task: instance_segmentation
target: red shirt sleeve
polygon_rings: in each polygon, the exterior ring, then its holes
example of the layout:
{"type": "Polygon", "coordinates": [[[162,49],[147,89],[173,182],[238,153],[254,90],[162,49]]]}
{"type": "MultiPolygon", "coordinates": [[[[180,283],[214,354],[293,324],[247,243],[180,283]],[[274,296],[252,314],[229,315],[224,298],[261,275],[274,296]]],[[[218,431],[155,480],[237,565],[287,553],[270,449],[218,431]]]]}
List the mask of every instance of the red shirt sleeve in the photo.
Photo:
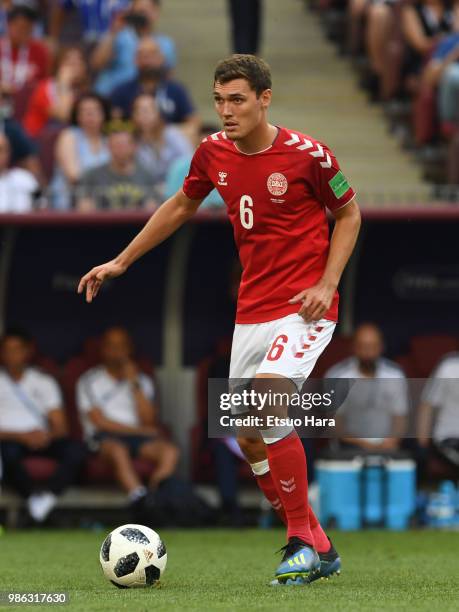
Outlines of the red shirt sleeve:
{"type": "Polygon", "coordinates": [[[30,136],[36,137],[45,126],[49,118],[49,112],[51,105],[51,101],[49,93],[50,87],[50,80],[47,79],[40,82],[32,94],[25,114],[22,122],[24,127],[30,136]]]}
{"type": "Polygon", "coordinates": [[[307,179],[317,199],[325,206],[332,211],[340,208],[350,202],[355,195],[355,192],[348,182],[345,176],[341,170],[337,159],[328,147],[322,143],[315,142],[315,149],[310,155],[310,174],[307,179]]]}
{"type": "Polygon", "coordinates": [[[35,67],[35,73],[33,76],[34,79],[39,80],[46,78],[48,76],[50,69],[50,55],[46,46],[38,40],[32,40],[29,49],[29,60],[35,67]]]}
{"type": "Polygon", "coordinates": [[[195,152],[191,163],[189,172],[184,181],[182,189],[187,197],[194,200],[204,199],[214,188],[214,186],[207,174],[206,169],[205,150],[202,143],[195,152]]]}

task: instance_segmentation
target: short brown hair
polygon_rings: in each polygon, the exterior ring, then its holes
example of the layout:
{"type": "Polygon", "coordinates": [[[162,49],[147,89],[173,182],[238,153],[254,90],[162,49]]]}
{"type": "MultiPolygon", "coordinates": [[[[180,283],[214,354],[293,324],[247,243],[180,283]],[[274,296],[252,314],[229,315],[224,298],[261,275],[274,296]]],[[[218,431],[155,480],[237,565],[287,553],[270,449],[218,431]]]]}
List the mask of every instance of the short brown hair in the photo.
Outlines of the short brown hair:
{"type": "Polygon", "coordinates": [[[228,58],[219,62],[216,68],[214,76],[214,83],[217,82],[223,84],[236,79],[243,79],[247,80],[250,86],[256,93],[258,98],[263,91],[272,87],[270,66],[262,59],[250,54],[234,54],[228,58]]]}

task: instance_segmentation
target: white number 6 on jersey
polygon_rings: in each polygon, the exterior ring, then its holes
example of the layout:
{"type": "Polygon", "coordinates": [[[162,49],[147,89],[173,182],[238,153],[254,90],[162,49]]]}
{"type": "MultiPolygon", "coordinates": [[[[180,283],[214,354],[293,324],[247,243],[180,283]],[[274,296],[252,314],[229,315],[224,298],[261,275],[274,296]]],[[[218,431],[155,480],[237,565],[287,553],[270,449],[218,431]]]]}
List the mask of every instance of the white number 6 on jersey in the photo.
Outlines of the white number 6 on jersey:
{"type": "Polygon", "coordinates": [[[252,209],[253,205],[253,201],[251,197],[247,195],[243,195],[240,200],[240,218],[242,226],[246,229],[251,229],[253,226],[253,211],[252,209]]]}

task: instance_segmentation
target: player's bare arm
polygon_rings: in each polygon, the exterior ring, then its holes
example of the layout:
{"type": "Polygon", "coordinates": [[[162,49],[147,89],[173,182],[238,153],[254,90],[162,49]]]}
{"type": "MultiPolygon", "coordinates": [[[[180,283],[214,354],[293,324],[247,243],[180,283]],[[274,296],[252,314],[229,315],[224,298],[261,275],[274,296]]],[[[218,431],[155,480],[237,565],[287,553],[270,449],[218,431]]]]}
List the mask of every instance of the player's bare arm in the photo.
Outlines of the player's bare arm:
{"type": "Polygon", "coordinates": [[[82,277],[78,286],[78,293],[82,293],[86,288],[86,300],[89,304],[96,296],[101,286],[106,279],[114,278],[123,274],[128,267],[147,252],[157,246],[177,230],[183,224],[194,215],[202,200],[191,200],[180,190],[159,208],[154,213],[144,227],[124,250],[115,259],[95,267],[82,277]]]}
{"type": "Polygon", "coordinates": [[[355,246],[361,223],[360,211],[357,203],[354,198],[350,203],[333,212],[335,223],[331,239],[327,264],[321,280],[313,287],[303,290],[291,299],[290,303],[303,303],[298,313],[307,322],[320,320],[330,307],[342,274],[355,246]]]}

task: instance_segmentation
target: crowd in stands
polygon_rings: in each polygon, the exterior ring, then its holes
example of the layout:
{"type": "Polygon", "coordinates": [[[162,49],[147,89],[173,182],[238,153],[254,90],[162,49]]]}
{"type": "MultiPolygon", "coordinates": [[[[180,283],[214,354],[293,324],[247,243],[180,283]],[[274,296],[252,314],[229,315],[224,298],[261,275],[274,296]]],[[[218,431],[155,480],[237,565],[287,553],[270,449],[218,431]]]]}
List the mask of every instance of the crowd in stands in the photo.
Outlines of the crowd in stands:
{"type": "Polygon", "coordinates": [[[388,119],[390,129],[404,147],[414,152],[423,169],[424,177],[438,185],[433,194],[454,201],[458,200],[459,167],[459,4],[454,0],[348,0],[324,0],[313,4],[321,13],[325,27],[330,37],[338,43],[340,52],[349,55],[359,76],[361,86],[367,90],[371,101],[382,105],[388,119]]]}
{"type": "MultiPolygon", "coordinates": [[[[111,210],[149,208],[159,205],[170,190],[186,172],[193,151],[204,135],[219,130],[211,126],[203,127],[187,87],[173,77],[178,62],[175,41],[159,32],[160,0],[129,0],[82,2],[58,0],[49,3],[36,0],[4,0],[0,7],[0,212],[25,212],[45,208],[58,211],[107,209],[111,210]]],[[[213,194],[206,206],[221,206],[222,200],[213,194]]]]}

